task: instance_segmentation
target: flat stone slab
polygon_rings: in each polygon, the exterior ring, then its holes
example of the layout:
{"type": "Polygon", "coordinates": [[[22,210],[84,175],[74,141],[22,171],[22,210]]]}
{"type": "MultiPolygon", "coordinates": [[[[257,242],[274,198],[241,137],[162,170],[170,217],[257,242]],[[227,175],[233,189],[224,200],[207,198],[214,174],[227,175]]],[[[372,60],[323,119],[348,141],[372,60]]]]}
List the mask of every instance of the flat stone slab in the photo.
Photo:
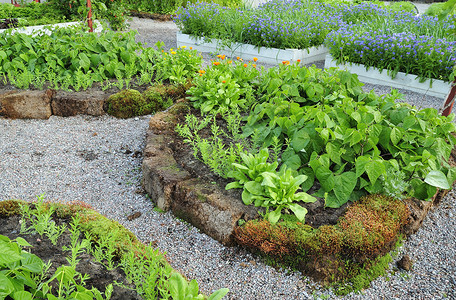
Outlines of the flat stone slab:
{"type": "Polygon", "coordinates": [[[108,97],[104,92],[100,91],[86,92],[87,91],[79,92],[67,92],[58,90],[55,94],[52,99],[52,104],[51,104],[53,115],[65,117],[78,115],[83,114],[94,116],[100,116],[104,114],[103,106],[105,101],[108,97]]]}
{"type": "Polygon", "coordinates": [[[52,115],[51,104],[51,100],[54,92],[52,90],[36,91],[25,90],[25,91],[16,91],[6,91],[0,92],[0,116],[16,119],[47,119],[52,115]]]}
{"type": "Polygon", "coordinates": [[[12,90],[0,89],[0,116],[15,119],[47,119],[52,115],[66,117],[78,115],[82,114],[94,116],[100,116],[105,114],[104,107],[104,103],[112,93],[95,90],[75,92],[70,92],[59,90],[56,91],[51,89],[45,90],[12,90]]]}

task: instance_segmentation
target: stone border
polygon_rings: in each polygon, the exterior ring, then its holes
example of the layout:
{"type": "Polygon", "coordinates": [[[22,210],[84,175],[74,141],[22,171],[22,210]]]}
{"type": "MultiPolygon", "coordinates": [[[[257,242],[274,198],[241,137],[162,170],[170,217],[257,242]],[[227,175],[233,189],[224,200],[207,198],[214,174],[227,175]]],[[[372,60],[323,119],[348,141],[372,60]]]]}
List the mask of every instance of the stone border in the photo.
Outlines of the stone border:
{"type": "Polygon", "coordinates": [[[213,238],[226,245],[235,245],[234,230],[237,226],[240,219],[250,220],[255,218],[259,215],[254,207],[244,205],[241,200],[226,195],[224,188],[204,181],[200,178],[193,176],[179,165],[174,158],[173,151],[169,145],[173,139],[174,127],[177,122],[177,115],[183,111],[188,111],[189,107],[183,102],[174,105],[168,111],[157,113],[150,119],[147,135],[142,168],[143,174],[143,186],[157,207],[165,211],[171,210],[177,216],[189,222],[213,238]]]}
{"type": "MultiPolygon", "coordinates": [[[[259,217],[255,207],[244,205],[241,199],[229,197],[224,192],[224,188],[207,182],[191,174],[178,164],[174,157],[173,151],[170,145],[174,138],[174,129],[179,113],[189,111],[187,104],[181,102],[174,105],[167,111],[158,113],[151,117],[148,129],[142,169],[143,173],[143,186],[157,207],[165,211],[171,210],[177,216],[189,222],[213,238],[226,245],[235,245],[234,232],[240,219],[249,220],[259,217]]],[[[431,201],[423,201],[415,199],[404,200],[411,212],[408,223],[402,231],[409,236],[418,230],[429,210],[443,198],[449,191],[438,191],[431,201]]]]}
{"type": "Polygon", "coordinates": [[[206,41],[205,38],[200,38],[178,32],[177,33],[177,46],[179,47],[183,46],[190,47],[201,52],[216,52],[230,56],[230,57],[239,56],[246,60],[253,60],[254,57],[257,57],[259,62],[273,64],[280,63],[283,61],[294,61],[301,60],[301,63],[306,64],[312,63],[320,60],[324,60],[328,52],[327,48],[323,46],[317,47],[313,47],[306,49],[282,49],[261,47],[259,48],[249,44],[233,43],[229,46],[221,40],[215,39],[211,39],[211,41],[206,41]]]}
{"type": "Polygon", "coordinates": [[[386,70],[381,70],[371,67],[367,71],[365,66],[361,64],[349,63],[337,64],[337,62],[329,53],[325,59],[325,69],[335,67],[346,70],[352,73],[357,74],[360,81],[373,84],[387,85],[392,87],[405,89],[424,94],[444,98],[448,95],[451,85],[449,82],[445,82],[441,80],[430,80],[429,79],[424,82],[420,82],[416,75],[406,74],[400,71],[393,80],[386,70]]]}
{"type": "Polygon", "coordinates": [[[99,91],[66,92],[59,90],[49,90],[0,90],[0,116],[16,119],[47,119],[52,115],[64,117],[73,116],[81,114],[96,116],[105,115],[103,107],[106,99],[112,94],[99,91]]]}

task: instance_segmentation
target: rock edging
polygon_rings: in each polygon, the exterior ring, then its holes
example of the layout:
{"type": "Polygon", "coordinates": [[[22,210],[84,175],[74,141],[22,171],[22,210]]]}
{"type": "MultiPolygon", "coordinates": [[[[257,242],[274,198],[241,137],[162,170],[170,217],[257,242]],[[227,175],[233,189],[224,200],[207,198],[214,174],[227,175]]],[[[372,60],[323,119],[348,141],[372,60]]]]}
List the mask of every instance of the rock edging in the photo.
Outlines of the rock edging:
{"type": "Polygon", "coordinates": [[[143,186],[157,207],[165,211],[171,210],[177,216],[189,222],[213,238],[226,245],[235,245],[234,232],[240,219],[253,219],[259,215],[253,207],[245,206],[241,200],[226,195],[223,187],[210,183],[192,175],[178,164],[174,158],[173,151],[169,145],[172,140],[173,130],[177,120],[177,114],[183,110],[189,110],[185,103],[177,103],[168,111],[155,114],[150,120],[142,168],[143,172],[143,186]]]}
{"type": "Polygon", "coordinates": [[[106,100],[112,93],[108,93],[101,91],[95,91],[69,92],[58,90],[46,89],[48,90],[0,90],[0,116],[15,119],[47,119],[52,115],[66,117],[84,114],[94,116],[100,116],[105,114],[103,107],[106,100]]]}

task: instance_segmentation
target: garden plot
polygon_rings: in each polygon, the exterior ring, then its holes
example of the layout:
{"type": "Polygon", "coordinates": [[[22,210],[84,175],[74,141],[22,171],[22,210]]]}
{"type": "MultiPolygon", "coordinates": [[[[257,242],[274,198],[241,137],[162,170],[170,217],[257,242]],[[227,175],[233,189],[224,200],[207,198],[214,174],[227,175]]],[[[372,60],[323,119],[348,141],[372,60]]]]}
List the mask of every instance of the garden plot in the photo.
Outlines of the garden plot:
{"type": "Polygon", "coordinates": [[[451,118],[441,117],[435,109],[417,110],[407,105],[396,103],[397,95],[392,94],[382,97],[362,92],[361,83],[347,71],[323,71],[287,63],[261,74],[252,63],[232,62],[220,55],[209,68],[200,71],[188,93],[189,103],[180,103],[166,112],[155,115],[151,120],[143,167],[145,187],[159,207],[173,212],[223,243],[230,245],[236,243],[263,254],[278,263],[288,264],[323,282],[351,282],[353,289],[363,288],[391,259],[387,254],[402,237],[416,231],[434,201],[439,201],[455,180],[454,162],[451,155],[455,139],[452,133],[456,130],[451,118]],[[370,268],[377,269],[372,273],[365,273],[370,268]],[[250,209],[257,206],[258,214],[250,209]]]}

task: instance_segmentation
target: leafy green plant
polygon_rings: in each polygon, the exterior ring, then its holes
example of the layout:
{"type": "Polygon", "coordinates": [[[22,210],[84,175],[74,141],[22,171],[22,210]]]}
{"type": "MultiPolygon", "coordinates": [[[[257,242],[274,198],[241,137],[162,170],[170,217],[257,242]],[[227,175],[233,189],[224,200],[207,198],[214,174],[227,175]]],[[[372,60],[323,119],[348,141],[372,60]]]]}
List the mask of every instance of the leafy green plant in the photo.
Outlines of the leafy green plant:
{"type": "MultiPolygon", "coordinates": [[[[181,274],[177,273],[173,273],[168,281],[169,285],[169,289],[172,299],[177,300],[202,300],[206,299],[203,294],[199,294],[199,289],[198,284],[195,279],[188,283],[181,274]]],[[[207,300],[218,300],[223,298],[227,294],[229,290],[225,288],[223,288],[216,291],[207,298],[207,300]]]]}
{"type": "Polygon", "coordinates": [[[227,145],[223,142],[223,136],[229,136],[217,125],[216,120],[217,119],[206,116],[202,121],[197,120],[195,116],[190,114],[186,116],[186,125],[177,124],[175,130],[180,136],[184,138],[184,142],[190,144],[193,150],[194,157],[199,159],[210,167],[213,172],[226,179],[228,173],[233,169],[232,164],[240,160],[239,156],[242,152],[244,148],[243,144],[238,143],[227,145]],[[212,118],[213,122],[211,128],[211,138],[207,139],[201,137],[199,131],[205,128],[210,122],[212,118]]]}
{"type": "Polygon", "coordinates": [[[246,64],[239,61],[235,62],[230,60],[226,60],[224,55],[219,55],[220,59],[212,62],[211,66],[205,70],[200,70],[200,76],[196,76],[194,80],[194,86],[187,91],[188,99],[192,101],[195,108],[199,108],[203,114],[209,113],[216,114],[221,111],[226,111],[227,109],[244,110],[253,102],[253,88],[251,84],[252,80],[258,76],[259,72],[252,63],[246,64]]]}
{"type": "Polygon", "coordinates": [[[63,233],[66,229],[66,225],[56,225],[55,221],[52,218],[54,211],[52,207],[45,204],[44,201],[44,194],[39,196],[35,205],[36,209],[32,211],[28,205],[21,205],[22,213],[21,233],[27,233],[35,231],[42,236],[46,235],[49,238],[53,245],[56,245],[58,239],[63,233]],[[32,224],[27,228],[27,221],[32,224]]]}
{"type": "Polygon", "coordinates": [[[225,189],[239,188],[243,188],[242,197],[244,204],[249,205],[253,203],[257,207],[265,207],[268,220],[272,223],[276,223],[280,218],[283,209],[290,209],[300,221],[304,220],[307,210],[295,202],[314,202],[316,199],[304,192],[297,192],[302,184],[306,181],[307,176],[303,175],[294,176],[293,171],[284,167],[277,174],[276,170],[279,163],[268,163],[269,153],[265,147],[256,155],[241,153],[243,164],[232,163],[236,170],[228,174],[228,176],[238,180],[227,185],[225,189]],[[274,209],[270,213],[269,209],[274,209]]]}

